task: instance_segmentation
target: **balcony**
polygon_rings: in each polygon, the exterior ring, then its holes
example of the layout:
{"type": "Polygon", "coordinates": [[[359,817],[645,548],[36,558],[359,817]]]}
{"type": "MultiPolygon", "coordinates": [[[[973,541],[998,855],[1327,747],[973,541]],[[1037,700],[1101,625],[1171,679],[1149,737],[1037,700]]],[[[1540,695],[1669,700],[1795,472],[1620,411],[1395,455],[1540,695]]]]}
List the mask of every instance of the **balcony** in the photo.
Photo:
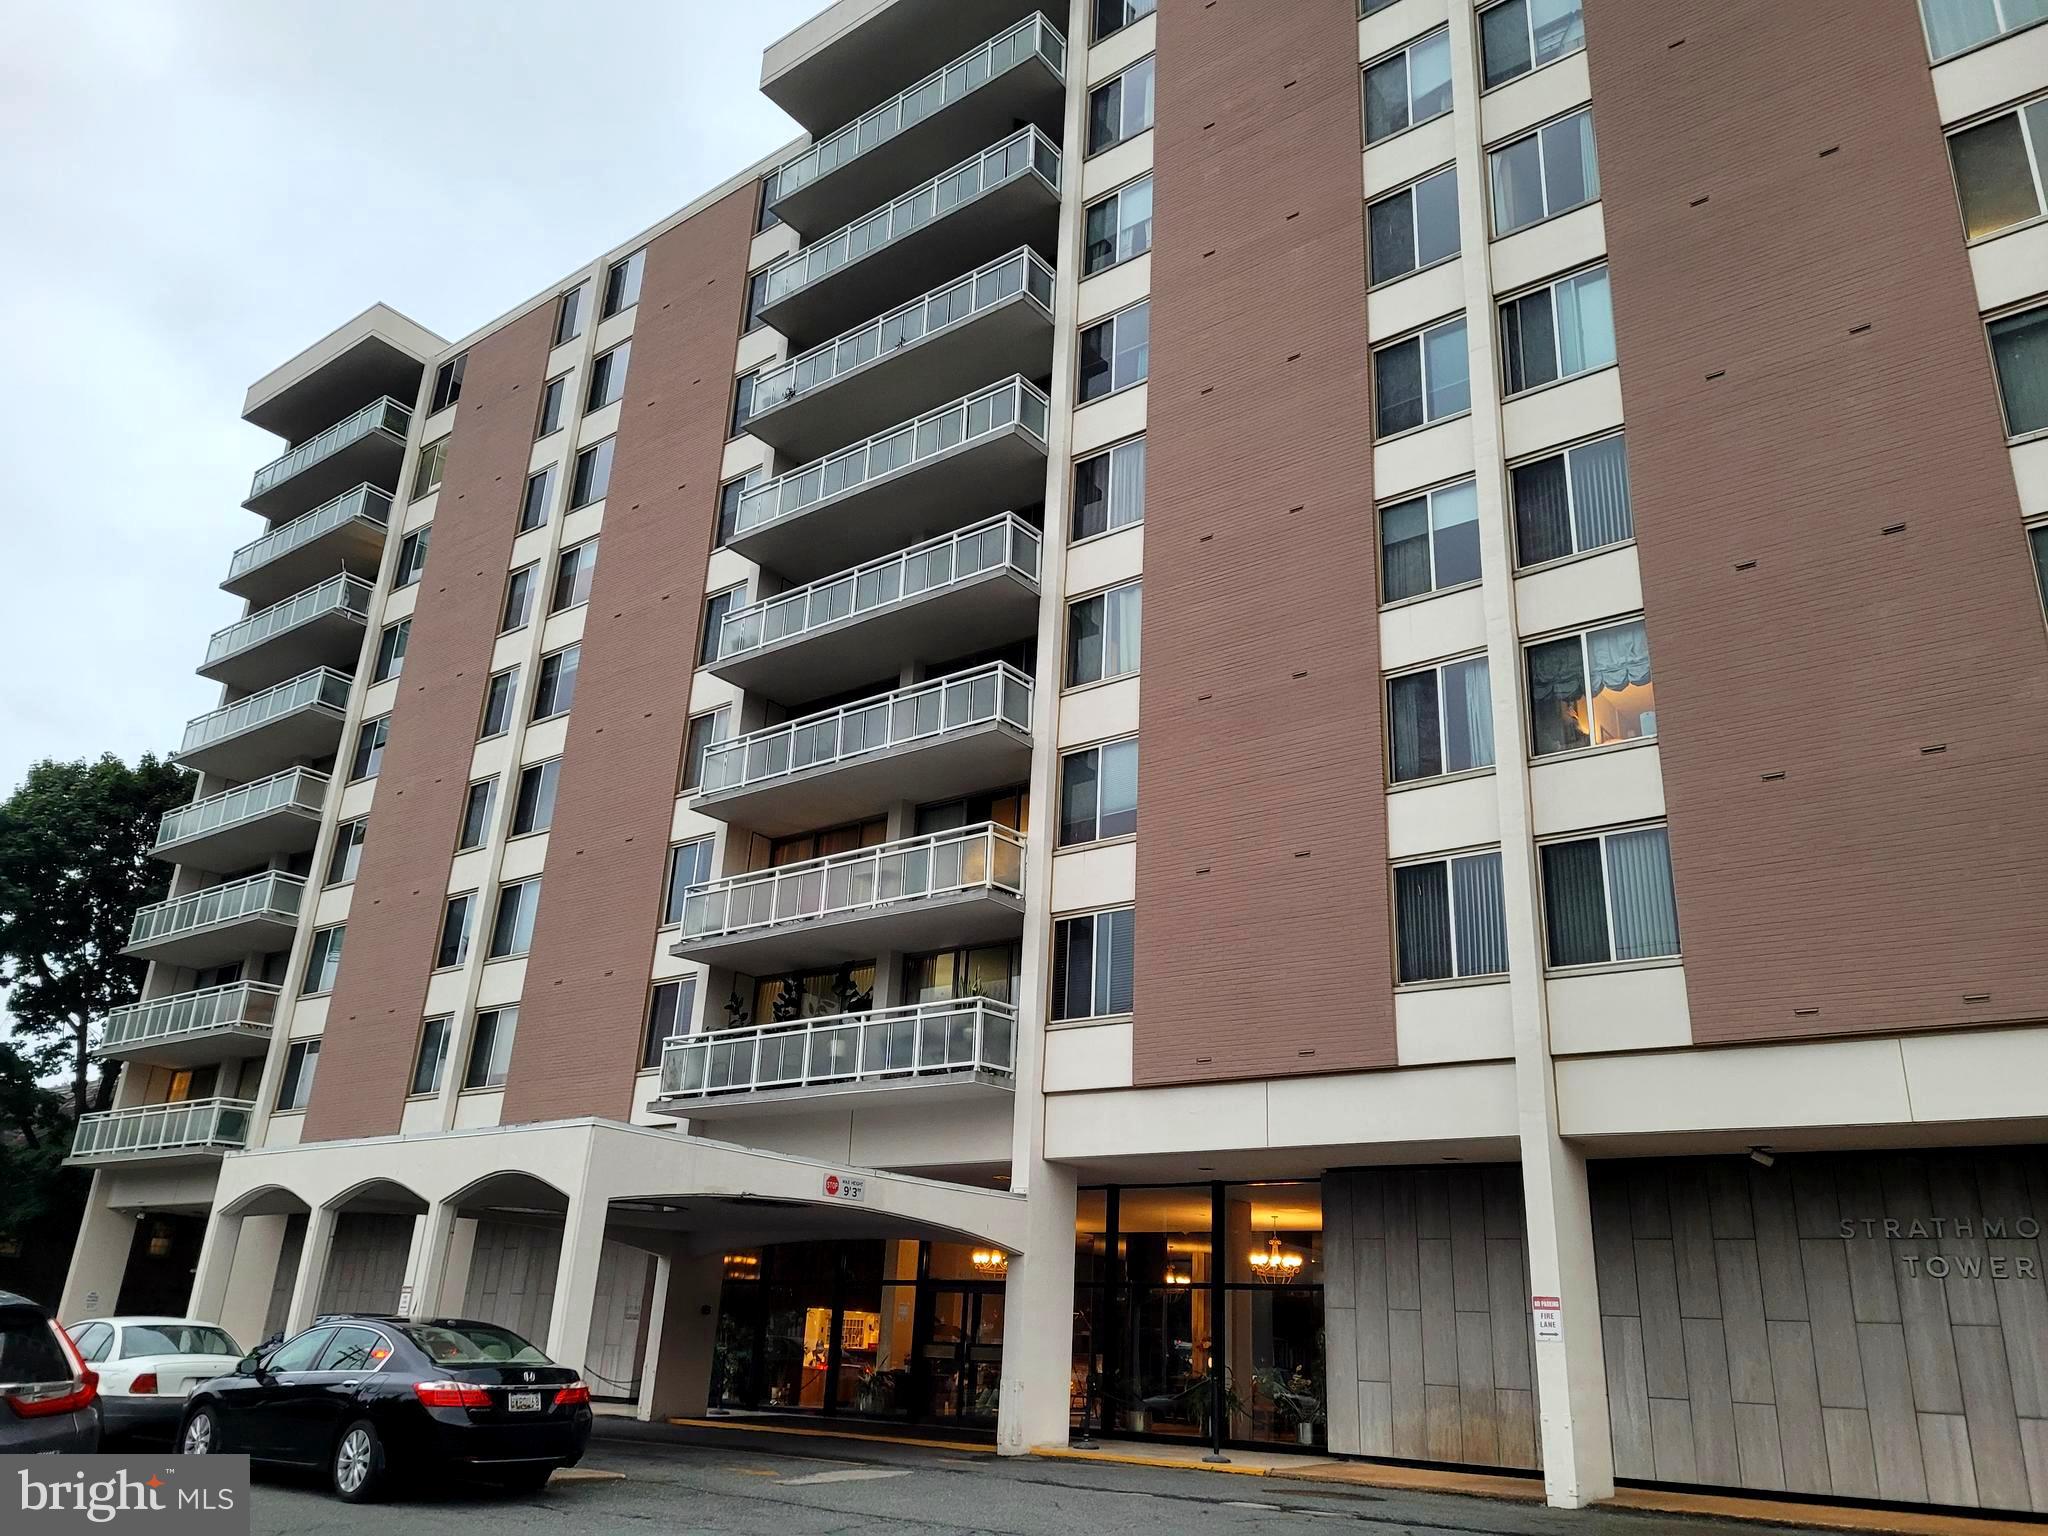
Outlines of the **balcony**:
{"type": "Polygon", "coordinates": [[[204,1163],[245,1147],[255,1106],[249,1101],[214,1098],[144,1106],[80,1116],[68,1164],[99,1165],[117,1162],[204,1163]]]}
{"type": "Polygon", "coordinates": [[[711,672],[742,689],[781,702],[846,693],[865,681],[936,655],[978,653],[1033,634],[1037,618],[1041,536],[1013,513],[1004,515],[734,611],[723,618],[711,672]]]}
{"type": "Polygon", "coordinates": [[[238,961],[251,954],[288,948],[291,942],[306,882],[298,876],[272,871],[211,887],[137,910],[124,955],[196,970],[238,961]]]}
{"type": "Polygon", "coordinates": [[[133,1003],[108,1015],[96,1053],[99,1057],[175,1067],[191,1067],[262,1054],[271,1035],[280,988],[257,983],[240,982],[133,1003]]]}
{"type": "Polygon", "coordinates": [[[333,756],[338,750],[352,683],[350,674],[331,668],[317,668],[190,720],[175,758],[182,766],[204,773],[247,780],[297,760],[333,756]]]}
{"type": "Polygon", "coordinates": [[[694,810],[771,837],[856,820],[889,801],[934,802],[1029,778],[1032,680],[1007,663],[996,663],[750,733],[708,749],[694,810]]]}
{"type": "Polygon", "coordinates": [[[235,552],[223,589],[256,605],[266,605],[282,600],[338,569],[375,578],[384,543],[392,498],[389,493],[363,483],[322,506],[284,524],[235,552]]]}
{"type": "Polygon", "coordinates": [[[1015,1012],[1007,1003],[976,997],[672,1039],[665,1048],[656,1111],[698,1120],[798,1112],[820,1103],[915,1090],[920,1105],[943,1100],[1008,1098],[1013,1092],[1015,1012]]]}
{"type": "Polygon", "coordinates": [[[361,482],[384,486],[395,485],[403,457],[411,411],[389,396],[380,398],[296,446],[255,472],[244,507],[275,522],[315,507],[361,482]]]}
{"type": "Polygon", "coordinates": [[[373,586],[368,580],[340,573],[318,585],[251,615],[213,634],[198,674],[234,687],[256,688],[317,666],[353,669],[360,652],[373,586]]]}
{"type": "Polygon", "coordinates": [[[893,4],[864,6],[865,13],[853,25],[829,7],[767,47],[763,57],[761,90],[813,134],[823,134],[851,120],[881,97],[936,69],[999,29],[1042,7],[1043,0],[894,0],[893,4]]]}
{"type": "Polygon", "coordinates": [[[674,955],[757,976],[864,960],[886,951],[916,952],[991,943],[1019,937],[1023,922],[1024,837],[1009,828],[985,823],[709,882],[686,891],[681,936],[672,948],[674,955]]]}
{"type": "Polygon", "coordinates": [[[327,775],[303,768],[292,768],[273,776],[224,791],[167,812],[161,820],[153,856],[205,871],[225,872],[249,868],[277,856],[310,850],[316,842],[324,796],[330,781],[327,775]]]}
{"type": "Polygon", "coordinates": [[[831,336],[1022,244],[1052,260],[1056,258],[1061,163],[1058,149],[1037,127],[1028,127],[769,268],[762,319],[803,347],[831,336]]]}
{"type": "Polygon", "coordinates": [[[893,190],[922,180],[955,159],[959,144],[983,143],[1028,121],[1057,139],[1063,129],[1065,39],[1041,13],[1034,14],[947,64],[782,165],[775,174],[777,217],[799,231],[831,230],[885,201],[893,190]]]}
{"type": "Polygon", "coordinates": [[[810,580],[972,523],[997,509],[1043,503],[1049,402],[1038,388],[1017,376],[754,487],[742,496],[729,548],[790,580],[810,580]]]}
{"type": "Polygon", "coordinates": [[[993,375],[1046,376],[1051,368],[1054,273],[1036,253],[1022,248],[758,376],[748,432],[801,462],[911,417],[935,403],[969,393],[993,375]]]}

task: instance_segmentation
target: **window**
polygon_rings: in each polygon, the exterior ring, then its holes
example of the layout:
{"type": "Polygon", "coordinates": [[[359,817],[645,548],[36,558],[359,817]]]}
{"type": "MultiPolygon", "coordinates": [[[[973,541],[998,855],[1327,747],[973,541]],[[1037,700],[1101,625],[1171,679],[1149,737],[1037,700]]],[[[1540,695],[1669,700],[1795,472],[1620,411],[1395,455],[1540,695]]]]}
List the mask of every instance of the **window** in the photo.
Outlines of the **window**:
{"type": "Polygon", "coordinates": [[[1365,143],[1374,144],[1451,111],[1452,98],[1447,27],[1434,32],[1364,70],[1365,143]]]}
{"type": "Polygon", "coordinates": [[[749,275],[742,334],[750,334],[764,326],[759,312],[767,301],[769,274],[767,268],[749,275]]]}
{"type": "Polygon", "coordinates": [[[1618,433],[1510,469],[1510,486],[1515,519],[1518,562],[1525,567],[1630,540],[1633,536],[1624,435],[1618,433]]]}
{"type": "Polygon", "coordinates": [[[1149,368],[1149,300],[1083,330],[1080,347],[1079,404],[1085,404],[1147,379],[1149,368]]]}
{"type": "Polygon", "coordinates": [[[1385,604],[1477,581],[1481,578],[1476,482],[1464,481],[1380,508],[1381,600],[1385,604]]]}
{"type": "Polygon", "coordinates": [[[1678,955],[1679,940],[1666,828],[1656,826],[1541,846],[1541,857],[1548,964],[1554,968],[1678,955]]]}
{"type": "Polygon", "coordinates": [[[370,681],[375,685],[396,677],[401,670],[409,639],[410,616],[384,627],[381,633],[370,681]]]}
{"type": "Polygon", "coordinates": [[[338,972],[345,936],[345,924],[316,930],[311,936],[306,967],[302,983],[302,996],[332,992],[338,972]]]}
{"type": "Polygon", "coordinates": [[[488,957],[493,959],[526,954],[531,948],[541,882],[537,877],[504,884],[500,889],[492,929],[488,957]]]}
{"type": "Polygon", "coordinates": [[[580,644],[576,644],[542,658],[531,720],[540,721],[566,714],[571,709],[580,662],[580,644]]]}
{"type": "Polygon", "coordinates": [[[1506,942],[1502,864],[1498,850],[1398,867],[1393,871],[1398,984],[1505,974],[1509,968],[1506,942]]]}
{"type": "Polygon", "coordinates": [[[597,357],[592,364],[585,406],[585,412],[594,411],[615,403],[622,398],[631,356],[630,338],[597,357]]]}
{"type": "Polygon", "coordinates": [[[491,816],[495,798],[496,777],[472,782],[468,789],[460,828],[457,848],[458,852],[482,847],[488,840],[491,816]]]}
{"type": "Polygon", "coordinates": [[[1076,463],[1072,539],[1076,541],[1140,523],[1144,516],[1145,440],[1141,437],[1076,463]]]}
{"type": "Polygon", "coordinates": [[[594,538],[561,551],[557,557],[549,610],[551,614],[586,604],[589,600],[598,556],[598,540],[594,538]]]}
{"type": "Polygon", "coordinates": [[[1495,762],[1488,660],[1480,655],[1389,678],[1387,685],[1391,780],[1397,784],[1492,766],[1495,762]]]}
{"type": "Polygon", "coordinates": [[[1409,187],[1368,204],[1369,248],[1369,281],[1374,284],[1385,282],[1458,255],[1460,247],[1460,230],[1455,167],[1444,168],[1409,187]]]}
{"type": "Polygon", "coordinates": [[[1644,622],[1638,619],[1532,645],[1525,650],[1530,702],[1533,753],[1539,756],[1657,735],[1650,652],[1644,622]]]}
{"type": "Polygon", "coordinates": [[[608,318],[636,305],[639,301],[644,267],[645,248],[610,266],[607,273],[602,307],[601,318],[608,318]]]}
{"type": "Polygon", "coordinates": [[[720,488],[718,502],[718,515],[715,547],[725,547],[736,532],[741,499],[746,491],[759,483],[765,474],[765,469],[757,468],[741,478],[726,482],[720,488]]]}
{"type": "Polygon", "coordinates": [[[2043,598],[2044,609],[2048,609],[2048,524],[2041,524],[2029,530],[2028,535],[2037,577],[2037,583],[2043,598]]]}
{"type": "Polygon", "coordinates": [[[1057,920],[1053,940],[1051,1017],[1057,1021],[1125,1014],[1132,1011],[1134,943],[1134,910],[1127,908],[1057,920]]]}
{"type": "Polygon", "coordinates": [[[615,438],[609,437],[579,451],[574,462],[569,508],[574,510],[604,499],[607,493],[612,465],[615,438]]]}
{"type": "Polygon", "coordinates": [[[551,464],[529,476],[525,487],[516,532],[523,533],[545,526],[548,520],[553,478],[557,467],[551,464]]]}
{"type": "Polygon", "coordinates": [[[294,1043],[289,1046],[276,1103],[276,1112],[289,1112],[302,1110],[308,1105],[317,1067],[321,1041],[313,1039],[294,1043]]]}
{"type": "Polygon", "coordinates": [[[1134,738],[1064,754],[1061,759],[1059,842],[1062,847],[1131,834],[1136,830],[1138,743],[1134,738]]]}
{"type": "Polygon", "coordinates": [[[2048,305],[1991,322],[1988,328],[2009,437],[2018,437],[2048,428],[2048,305]]]}
{"type": "Polygon", "coordinates": [[[1403,340],[1373,351],[1376,434],[1382,438],[1467,412],[1470,408],[1469,364],[1465,320],[1461,317],[1435,326],[1403,340]]]}
{"type": "Polygon", "coordinates": [[[1581,110],[1489,152],[1495,237],[1503,236],[1588,203],[1600,196],[1591,111],[1581,110]]]}
{"type": "Polygon", "coordinates": [[[563,423],[568,375],[564,374],[545,381],[537,415],[536,440],[544,438],[559,430],[563,423]]]}
{"type": "Polygon", "coordinates": [[[435,961],[437,970],[458,967],[465,963],[469,952],[475,909],[475,892],[468,892],[449,897],[446,901],[435,961]]]}
{"type": "Polygon", "coordinates": [[[431,1095],[439,1091],[447,1055],[452,1020],[446,1016],[424,1020],[408,1092],[413,1096],[431,1095]]]}
{"type": "Polygon", "coordinates": [[[429,550],[432,525],[428,523],[406,535],[400,546],[394,578],[394,588],[402,588],[417,582],[422,575],[429,550]]]}
{"type": "Polygon", "coordinates": [[[1153,178],[1149,173],[1088,207],[1086,211],[1084,241],[1084,277],[1107,269],[1149,251],[1152,241],[1153,178]]]}
{"type": "Polygon", "coordinates": [[[717,659],[723,623],[727,615],[742,604],[745,591],[744,586],[736,586],[709,596],[705,599],[698,660],[698,666],[706,666],[717,659]]]}
{"type": "Polygon", "coordinates": [[[513,632],[526,626],[531,620],[538,566],[525,566],[508,574],[505,596],[501,612],[501,634],[513,632]]]}
{"type": "Polygon", "coordinates": [[[1149,56],[1093,90],[1089,94],[1087,154],[1091,156],[1149,130],[1154,121],[1154,59],[1149,56]]]}
{"type": "Polygon", "coordinates": [[[707,882],[711,877],[714,838],[706,837],[672,846],[670,850],[664,886],[662,926],[669,926],[682,921],[684,893],[690,886],[707,882]]]}
{"type": "Polygon", "coordinates": [[[695,790],[701,783],[705,757],[712,746],[726,739],[730,710],[729,705],[689,719],[682,769],[681,791],[695,790]]]}
{"type": "Polygon", "coordinates": [[[558,347],[581,335],[583,324],[583,305],[587,289],[587,283],[563,293],[558,302],[557,318],[554,332],[553,345],[558,347]]]}
{"type": "Polygon", "coordinates": [[[488,682],[479,739],[487,739],[505,733],[510,727],[520,668],[515,666],[492,675],[488,682]]]}
{"type": "Polygon", "coordinates": [[[464,1090],[501,1087],[507,1080],[518,1018],[518,1007],[511,1006],[482,1012],[477,1015],[475,1034],[463,1080],[464,1090]]]}
{"type": "Polygon", "coordinates": [[[551,826],[562,759],[557,758],[522,768],[518,784],[510,836],[518,837],[548,830],[551,826]]]}
{"type": "Polygon", "coordinates": [[[737,438],[745,433],[754,411],[755,401],[755,390],[758,379],[758,369],[735,379],[729,438],[737,438]]]}
{"type": "Polygon", "coordinates": [[[460,398],[466,365],[466,352],[441,364],[437,370],[432,392],[429,414],[433,414],[455,404],[460,398]]]}
{"type": "Polygon", "coordinates": [[[1580,0],[1509,0],[1481,13],[1482,88],[1490,90],[1584,46],[1584,32],[1580,0]]]}
{"type": "Polygon", "coordinates": [[[1949,136],[1948,145],[1967,237],[1974,240],[2041,216],[2048,202],[2048,96],[1949,136]]]}
{"type": "Polygon", "coordinates": [[[1141,625],[1141,583],[1134,582],[1070,604],[1066,686],[1071,687],[1137,672],[1139,664],[1141,625]]]}
{"type": "Polygon", "coordinates": [[[1509,395],[1611,365],[1616,360],[1607,268],[1603,266],[1575,275],[1502,304],[1501,317],[1505,393],[1509,395]]]}
{"type": "Polygon", "coordinates": [[[1158,0],[1093,0],[1094,40],[1099,41],[1132,24],[1139,19],[1154,12],[1158,0]]]}
{"type": "Polygon", "coordinates": [[[409,500],[416,501],[436,491],[441,484],[450,437],[444,436],[421,447],[409,500]]]}
{"type": "Polygon", "coordinates": [[[356,877],[360,865],[361,851],[366,834],[367,820],[360,818],[338,824],[324,883],[330,886],[352,882],[356,877]]]}
{"type": "Polygon", "coordinates": [[[388,740],[389,716],[363,722],[359,729],[356,745],[350,768],[349,782],[355,782],[375,777],[380,770],[382,757],[388,740]]]}
{"type": "Polygon", "coordinates": [[[771,172],[762,178],[756,224],[756,233],[763,232],[781,222],[773,206],[779,194],[777,173],[771,172]]]}
{"type": "Polygon", "coordinates": [[[670,1039],[689,1035],[697,982],[691,977],[657,984],[651,991],[641,1070],[658,1069],[662,1064],[665,1046],[670,1039]]]}
{"type": "Polygon", "coordinates": [[[2048,18],[2048,6],[2041,0],[1920,0],[1931,56],[1938,61],[2017,29],[2048,18]]]}

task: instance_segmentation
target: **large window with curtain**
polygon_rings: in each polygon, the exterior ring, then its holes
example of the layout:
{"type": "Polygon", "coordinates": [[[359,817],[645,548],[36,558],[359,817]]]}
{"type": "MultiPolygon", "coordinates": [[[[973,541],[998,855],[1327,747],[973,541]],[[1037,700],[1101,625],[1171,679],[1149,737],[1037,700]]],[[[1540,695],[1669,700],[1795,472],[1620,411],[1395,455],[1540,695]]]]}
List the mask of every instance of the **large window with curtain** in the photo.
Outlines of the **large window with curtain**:
{"type": "Polygon", "coordinates": [[[1584,31],[1580,0],[1507,0],[1480,13],[1482,89],[1491,89],[1584,47],[1584,31]]]}
{"type": "Polygon", "coordinates": [[[1487,657],[1480,654],[1387,679],[1391,780],[1397,784],[1493,766],[1495,760],[1487,657]]]}
{"type": "Polygon", "coordinates": [[[1540,848],[1548,965],[1565,967],[1675,956],[1681,952],[1666,828],[1658,825],[1545,844],[1540,848]]]}
{"type": "Polygon", "coordinates": [[[1075,462],[1071,543],[1137,524],[1144,519],[1145,441],[1142,436],[1075,462]]]}
{"type": "Polygon", "coordinates": [[[1976,240],[2040,217],[2048,205],[2048,95],[1949,135],[1948,146],[1967,238],[1976,240]]]}
{"type": "Polygon", "coordinates": [[[1384,438],[1470,411],[1469,361],[1465,320],[1461,316],[1373,350],[1373,363],[1376,436],[1384,438]]]}
{"type": "Polygon", "coordinates": [[[1490,151],[1489,159],[1495,237],[1500,237],[1594,201],[1600,194],[1591,110],[1581,109],[1490,151]]]}
{"type": "Polygon", "coordinates": [[[1510,479],[1519,565],[1525,568],[1577,554],[1630,541],[1634,537],[1624,434],[1616,433],[1511,467],[1510,479]]]}
{"type": "Polygon", "coordinates": [[[1505,975],[1508,970],[1501,854],[1491,851],[1398,866],[1393,870],[1398,984],[1505,975]]]}
{"type": "Polygon", "coordinates": [[[1134,938],[1135,918],[1133,908],[1124,908],[1062,918],[1054,924],[1050,1018],[1061,1021],[1129,1014],[1133,1005],[1134,938]]]}
{"type": "Polygon", "coordinates": [[[1384,506],[1380,509],[1381,573],[1381,602],[1389,603],[1478,581],[1481,575],[1475,482],[1467,480],[1384,506]]]}
{"type": "Polygon", "coordinates": [[[1635,619],[1533,644],[1525,649],[1532,733],[1532,753],[1540,756],[1656,736],[1656,713],[1650,654],[1644,620],[1635,619]]]}
{"type": "Polygon", "coordinates": [[[1566,277],[1500,305],[1504,392],[1510,395],[1614,364],[1616,356],[1607,267],[1601,266],[1566,277]]]}
{"type": "Polygon", "coordinates": [[[2015,438],[2048,429],[2048,305],[1991,321],[1988,328],[2009,437],[2015,438]]]}
{"type": "Polygon", "coordinates": [[[2039,588],[2043,599],[2044,609],[2048,609],[2048,522],[2029,529],[2028,535],[2039,588]]]}
{"type": "Polygon", "coordinates": [[[2048,19],[2048,0],[1920,0],[1931,57],[1937,62],[2032,24],[2048,19]]]}
{"type": "Polygon", "coordinates": [[[1133,834],[1136,829],[1138,741],[1131,738],[1068,752],[1061,757],[1059,846],[1067,847],[1133,834]]]}
{"type": "Polygon", "coordinates": [[[1136,672],[1139,666],[1141,626],[1141,583],[1133,582],[1070,604],[1066,686],[1074,687],[1136,672]]]}
{"type": "Polygon", "coordinates": [[[1084,278],[1150,251],[1152,232],[1153,179],[1148,173],[1087,207],[1084,218],[1084,278]]]}

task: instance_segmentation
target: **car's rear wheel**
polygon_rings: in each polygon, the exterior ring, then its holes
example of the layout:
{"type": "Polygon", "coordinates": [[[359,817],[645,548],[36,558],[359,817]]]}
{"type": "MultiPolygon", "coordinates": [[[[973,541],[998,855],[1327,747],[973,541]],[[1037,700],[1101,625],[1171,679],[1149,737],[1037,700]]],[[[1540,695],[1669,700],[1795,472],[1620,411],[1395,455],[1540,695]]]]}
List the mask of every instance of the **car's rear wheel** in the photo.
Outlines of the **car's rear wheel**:
{"type": "Polygon", "coordinates": [[[221,1448],[217,1421],[209,1408],[201,1407],[188,1416],[179,1435],[178,1445],[181,1453],[189,1455],[203,1455],[217,1452],[221,1448]]]}
{"type": "Polygon", "coordinates": [[[526,1493],[538,1492],[546,1487],[555,1469],[550,1465],[536,1468],[522,1468],[504,1473],[499,1480],[502,1486],[511,1492],[526,1493]]]}
{"type": "Polygon", "coordinates": [[[375,1427],[368,1420],[356,1420],[346,1426],[336,1443],[331,1463],[331,1483],[337,1495],[347,1502],[368,1503],[381,1496],[388,1478],[384,1448],[375,1427]]]}

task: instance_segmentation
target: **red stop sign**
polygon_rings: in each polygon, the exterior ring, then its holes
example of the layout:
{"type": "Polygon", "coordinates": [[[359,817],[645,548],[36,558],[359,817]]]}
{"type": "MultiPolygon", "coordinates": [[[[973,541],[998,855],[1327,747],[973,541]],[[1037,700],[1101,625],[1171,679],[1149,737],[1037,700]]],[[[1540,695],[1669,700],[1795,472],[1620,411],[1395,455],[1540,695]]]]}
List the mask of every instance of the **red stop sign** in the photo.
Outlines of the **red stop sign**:
{"type": "Polygon", "coordinates": [[[840,1182],[836,1175],[827,1175],[824,1184],[825,1193],[829,1196],[837,1196],[840,1188],[840,1182]]]}

